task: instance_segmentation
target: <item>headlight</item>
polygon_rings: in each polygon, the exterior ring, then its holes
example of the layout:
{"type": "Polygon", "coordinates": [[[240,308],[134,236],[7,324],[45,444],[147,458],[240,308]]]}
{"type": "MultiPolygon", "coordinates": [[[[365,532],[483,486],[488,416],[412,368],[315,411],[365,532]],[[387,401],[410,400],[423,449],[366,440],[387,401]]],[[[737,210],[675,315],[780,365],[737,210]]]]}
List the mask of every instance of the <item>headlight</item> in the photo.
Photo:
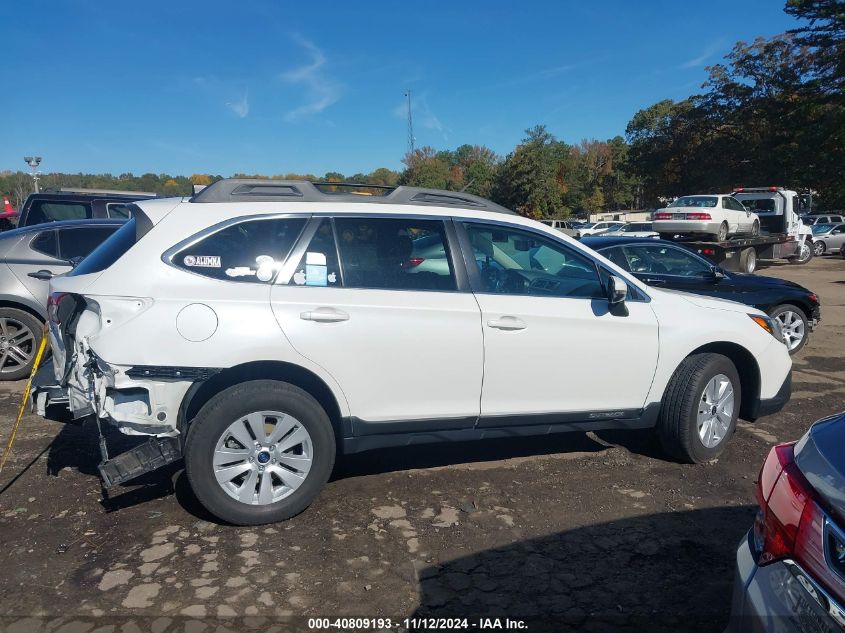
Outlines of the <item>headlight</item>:
{"type": "Polygon", "coordinates": [[[767,316],[763,315],[749,314],[748,316],[759,326],[770,334],[780,342],[785,344],[781,327],[779,323],[767,316]]]}

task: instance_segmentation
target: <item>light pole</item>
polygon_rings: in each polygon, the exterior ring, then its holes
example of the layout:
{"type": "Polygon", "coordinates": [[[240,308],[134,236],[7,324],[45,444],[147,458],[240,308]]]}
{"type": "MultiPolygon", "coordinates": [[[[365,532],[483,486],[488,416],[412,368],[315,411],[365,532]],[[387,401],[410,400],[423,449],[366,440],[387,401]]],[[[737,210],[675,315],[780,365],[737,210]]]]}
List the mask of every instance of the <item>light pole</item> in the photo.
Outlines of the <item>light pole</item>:
{"type": "Polygon", "coordinates": [[[30,166],[31,170],[31,175],[33,180],[35,193],[37,193],[40,191],[38,182],[39,178],[39,174],[37,169],[42,159],[40,156],[33,157],[29,156],[24,158],[25,162],[30,166]]]}

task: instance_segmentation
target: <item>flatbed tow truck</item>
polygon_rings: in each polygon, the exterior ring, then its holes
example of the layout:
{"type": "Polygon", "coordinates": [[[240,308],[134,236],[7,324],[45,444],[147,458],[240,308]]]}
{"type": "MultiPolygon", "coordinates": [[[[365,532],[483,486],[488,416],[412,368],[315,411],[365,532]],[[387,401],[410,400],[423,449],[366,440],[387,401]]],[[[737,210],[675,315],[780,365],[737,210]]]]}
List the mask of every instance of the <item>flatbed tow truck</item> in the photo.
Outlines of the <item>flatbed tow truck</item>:
{"type": "Polygon", "coordinates": [[[779,187],[738,188],[732,192],[733,196],[749,209],[757,214],[760,220],[760,235],[752,237],[739,237],[722,241],[702,241],[677,234],[673,239],[728,270],[749,273],[755,272],[759,260],[770,260],[785,259],[793,264],[805,264],[813,258],[812,231],[801,222],[799,214],[802,203],[798,193],[779,187]]]}

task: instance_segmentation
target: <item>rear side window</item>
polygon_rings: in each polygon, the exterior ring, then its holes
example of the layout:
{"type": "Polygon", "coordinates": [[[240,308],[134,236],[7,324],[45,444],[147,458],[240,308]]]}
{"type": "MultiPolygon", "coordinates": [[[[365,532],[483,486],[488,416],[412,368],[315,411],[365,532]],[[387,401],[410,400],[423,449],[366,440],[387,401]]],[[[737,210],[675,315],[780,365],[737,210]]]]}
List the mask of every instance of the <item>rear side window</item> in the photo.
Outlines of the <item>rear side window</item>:
{"type": "Polygon", "coordinates": [[[442,221],[389,218],[336,218],[335,223],[344,287],[407,290],[452,291],[457,287],[447,243],[444,225],[442,221]]]}
{"type": "Polygon", "coordinates": [[[82,227],[61,229],[58,231],[59,237],[59,252],[62,259],[68,260],[87,257],[93,251],[120,227],[114,226],[100,226],[96,227],[82,227]]]}
{"type": "Polygon", "coordinates": [[[78,265],[66,276],[75,276],[101,272],[110,266],[129,250],[143,234],[137,230],[137,219],[133,218],[123,225],[109,237],[103,241],[78,265]]]}
{"type": "Polygon", "coordinates": [[[109,203],[106,205],[108,218],[120,218],[127,219],[132,216],[130,204],[120,203],[109,203]]]}
{"type": "Polygon", "coordinates": [[[341,286],[341,278],[336,245],[332,221],[327,218],[322,220],[316,232],[309,243],[299,262],[288,285],[326,287],[341,286]]]}
{"type": "Polygon", "coordinates": [[[55,221],[75,219],[87,219],[93,217],[90,203],[56,201],[44,200],[36,200],[31,207],[26,218],[26,225],[31,225],[55,221]]]}
{"type": "Polygon", "coordinates": [[[214,279],[239,282],[266,283],[271,281],[277,274],[306,223],[306,218],[269,218],[244,221],[223,228],[182,249],[172,257],[172,263],[179,268],[214,279]]]}
{"type": "Polygon", "coordinates": [[[55,230],[48,230],[42,232],[35,237],[30,244],[30,248],[40,253],[54,257],[58,257],[58,245],[55,230]]]}

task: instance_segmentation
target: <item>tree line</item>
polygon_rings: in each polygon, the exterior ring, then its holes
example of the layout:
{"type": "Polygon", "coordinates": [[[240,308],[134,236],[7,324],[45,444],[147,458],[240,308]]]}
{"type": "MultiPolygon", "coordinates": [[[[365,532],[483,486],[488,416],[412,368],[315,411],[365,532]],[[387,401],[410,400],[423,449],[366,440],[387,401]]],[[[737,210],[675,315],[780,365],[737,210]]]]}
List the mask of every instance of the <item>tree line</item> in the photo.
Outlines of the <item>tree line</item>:
{"type": "MultiPolygon", "coordinates": [[[[723,62],[710,67],[701,92],[679,101],[663,100],[634,114],[623,135],[606,140],[586,139],[572,145],[558,139],[542,124],[526,130],[524,140],[503,157],[485,146],[465,144],[451,151],[422,146],[405,155],[401,172],[382,167],[368,173],[285,174],[276,176],[233,174],[237,177],[316,180],[388,186],[407,185],[462,191],[484,196],[528,216],[540,218],[581,216],[600,211],[664,207],[666,201],[683,194],[728,191],[737,186],[782,185],[804,192],[813,191],[818,210],[845,209],[845,4],[845,0],[788,0],[784,10],[803,25],[775,37],[737,43],[723,62]]],[[[207,184],[223,178],[219,175],[172,176],[167,174],[53,174],[41,175],[41,187],[79,187],[151,191],[164,195],[189,195],[192,184],[207,184]]],[[[0,172],[0,190],[9,194],[19,206],[33,185],[25,172],[0,172]]]]}

